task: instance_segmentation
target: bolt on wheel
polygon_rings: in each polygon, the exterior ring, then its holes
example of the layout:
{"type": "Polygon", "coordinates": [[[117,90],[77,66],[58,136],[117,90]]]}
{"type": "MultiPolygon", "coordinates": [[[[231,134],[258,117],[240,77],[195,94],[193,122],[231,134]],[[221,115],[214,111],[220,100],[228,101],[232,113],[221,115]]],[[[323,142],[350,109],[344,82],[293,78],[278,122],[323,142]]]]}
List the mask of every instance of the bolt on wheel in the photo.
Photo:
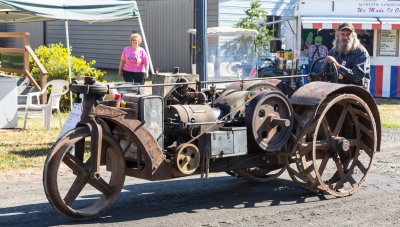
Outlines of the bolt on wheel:
{"type": "Polygon", "coordinates": [[[45,163],[43,181],[46,195],[50,203],[58,212],[67,217],[74,219],[89,219],[97,216],[109,209],[117,198],[122,188],[125,178],[125,161],[122,151],[113,138],[103,133],[103,139],[101,155],[101,166],[99,171],[94,171],[91,167],[90,147],[91,135],[90,131],[88,127],[80,127],[71,131],[57,141],[48,156],[45,163]],[[107,169],[104,165],[107,164],[107,169]]]}

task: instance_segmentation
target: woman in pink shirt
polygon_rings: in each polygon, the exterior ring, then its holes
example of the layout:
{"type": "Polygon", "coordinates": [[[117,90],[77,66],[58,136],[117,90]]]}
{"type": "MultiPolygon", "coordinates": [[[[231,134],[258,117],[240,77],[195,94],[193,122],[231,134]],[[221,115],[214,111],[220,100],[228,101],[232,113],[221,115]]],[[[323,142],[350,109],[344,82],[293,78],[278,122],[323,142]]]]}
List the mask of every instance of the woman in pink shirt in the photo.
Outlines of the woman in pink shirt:
{"type": "Polygon", "coordinates": [[[144,49],[140,47],[142,41],[142,37],[137,33],[131,34],[130,40],[131,46],[125,47],[122,53],[119,68],[119,76],[123,76],[125,82],[132,82],[137,83],[144,84],[145,78],[148,78],[148,69],[149,67],[147,55],[144,49]]]}

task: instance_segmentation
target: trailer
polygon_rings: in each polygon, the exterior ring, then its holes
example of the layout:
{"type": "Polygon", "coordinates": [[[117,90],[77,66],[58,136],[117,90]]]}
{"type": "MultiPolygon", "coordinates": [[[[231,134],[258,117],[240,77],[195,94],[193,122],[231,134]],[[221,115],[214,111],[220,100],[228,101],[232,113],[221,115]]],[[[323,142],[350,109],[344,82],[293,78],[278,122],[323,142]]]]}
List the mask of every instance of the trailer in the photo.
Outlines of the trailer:
{"type": "Polygon", "coordinates": [[[400,3],[396,1],[364,1],[322,0],[300,0],[296,3],[295,10],[295,15],[297,19],[297,24],[296,49],[300,51],[297,57],[301,60],[299,66],[308,64],[308,46],[312,44],[315,36],[319,35],[323,37],[323,44],[331,49],[336,30],[342,22],[352,23],[361,42],[367,50],[370,56],[370,62],[371,66],[370,73],[370,91],[373,97],[383,97],[400,98],[400,74],[399,53],[400,43],[399,39],[400,21],[400,3]]]}

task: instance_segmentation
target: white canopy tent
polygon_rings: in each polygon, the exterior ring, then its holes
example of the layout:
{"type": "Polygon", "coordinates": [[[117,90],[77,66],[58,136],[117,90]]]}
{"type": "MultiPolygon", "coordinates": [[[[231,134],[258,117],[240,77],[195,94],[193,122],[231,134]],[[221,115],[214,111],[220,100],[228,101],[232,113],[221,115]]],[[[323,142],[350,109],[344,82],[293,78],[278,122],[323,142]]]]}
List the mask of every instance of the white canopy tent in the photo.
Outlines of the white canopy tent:
{"type": "MultiPolygon", "coordinates": [[[[141,30],[146,51],[148,54],[151,72],[154,73],[154,71],[144,31],[136,1],[132,0],[60,0],[48,0],[44,1],[30,0],[8,0],[6,1],[0,0],[0,23],[11,23],[34,22],[53,20],[65,20],[66,41],[68,53],[69,75],[69,79],[71,84],[71,67],[69,41],[68,24],[69,20],[83,21],[89,23],[110,22],[135,18],[138,18],[139,25],[141,30]]],[[[71,99],[71,109],[72,107],[72,97],[71,99]]]]}

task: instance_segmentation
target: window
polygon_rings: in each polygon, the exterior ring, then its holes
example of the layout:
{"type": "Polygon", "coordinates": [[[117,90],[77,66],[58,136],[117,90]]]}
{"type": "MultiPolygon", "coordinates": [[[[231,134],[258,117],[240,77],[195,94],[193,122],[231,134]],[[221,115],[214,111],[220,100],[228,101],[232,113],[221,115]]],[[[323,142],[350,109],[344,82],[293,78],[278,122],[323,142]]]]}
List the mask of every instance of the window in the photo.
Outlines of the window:
{"type": "Polygon", "coordinates": [[[382,30],[378,32],[377,52],[377,56],[399,56],[399,49],[398,45],[399,41],[399,31],[397,30],[382,30]]]}
{"type": "MultiPolygon", "coordinates": [[[[281,23],[274,23],[276,24],[271,24],[267,25],[267,29],[272,30],[274,30],[273,36],[278,38],[281,37],[281,23]]],[[[281,20],[281,17],[279,16],[267,16],[267,22],[272,22],[274,21],[281,20]]]]}
{"type": "Polygon", "coordinates": [[[370,56],[373,56],[373,54],[374,32],[373,30],[356,30],[357,36],[360,41],[360,42],[367,50],[370,56]]]}
{"type": "Polygon", "coordinates": [[[302,51],[309,49],[310,45],[314,44],[314,40],[317,35],[322,37],[322,44],[326,46],[329,51],[333,47],[332,43],[335,37],[335,30],[331,29],[318,29],[320,30],[314,29],[302,29],[301,52],[302,51]]]}

